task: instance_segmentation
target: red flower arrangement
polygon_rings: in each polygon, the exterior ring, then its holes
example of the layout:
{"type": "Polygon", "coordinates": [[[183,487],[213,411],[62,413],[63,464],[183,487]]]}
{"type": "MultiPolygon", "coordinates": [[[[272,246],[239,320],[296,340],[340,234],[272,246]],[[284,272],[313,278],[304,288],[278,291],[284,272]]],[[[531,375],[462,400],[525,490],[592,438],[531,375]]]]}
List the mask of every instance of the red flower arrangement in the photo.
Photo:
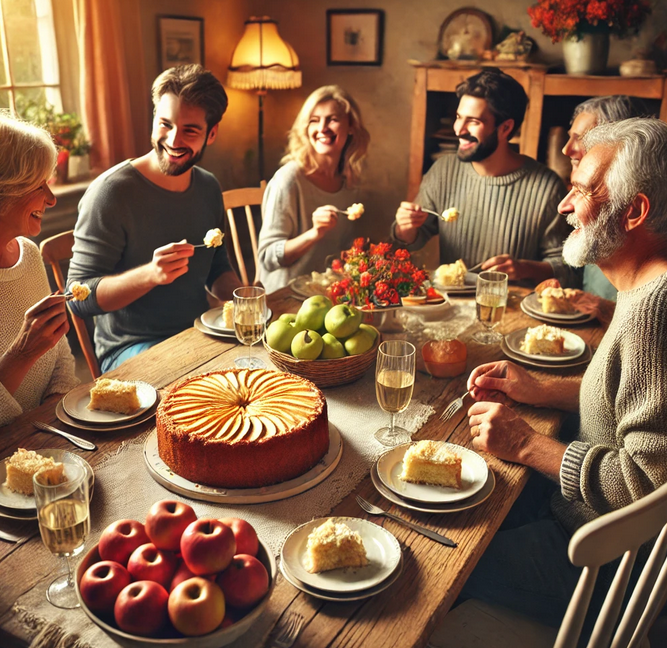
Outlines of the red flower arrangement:
{"type": "Polygon", "coordinates": [[[393,250],[390,243],[369,244],[366,238],[354,239],[351,249],[341,252],[341,258],[332,261],[332,270],[343,274],[344,278],[330,286],[329,295],[334,303],[349,303],[361,308],[380,308],[400,304],[400,298],[412,294],[422,294],[425,290],[424,283],[428,278],[427,272],[413,264],[409,252],[404,249],[393,250]]]}
{"type": "Polygon", "coordinates": [[[584,33],[597,32],[613,33],[621,37],[637,31],[651,11],[649,0],[540,0],[527,9],[533,26],[542,29],[543,33],[551,38],[554,43],[561,41],[564,37],[573,36],[580,38],[584,33]]]}

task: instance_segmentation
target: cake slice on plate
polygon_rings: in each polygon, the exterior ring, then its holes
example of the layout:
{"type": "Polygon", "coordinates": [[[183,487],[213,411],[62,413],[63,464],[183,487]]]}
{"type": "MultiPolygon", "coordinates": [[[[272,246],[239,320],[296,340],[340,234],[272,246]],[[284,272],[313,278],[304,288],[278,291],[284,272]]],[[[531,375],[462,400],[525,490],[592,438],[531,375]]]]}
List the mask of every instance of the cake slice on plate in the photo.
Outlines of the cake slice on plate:
{"type": "Polygon", "coordinates": [[[462,485],[461,471],[462,461],[460,456],[448,449],[446,445],[436,441],[428,440],[422,440],[409,447],[403,458],[403,470],[399,478],[405,482],[445,486],[460,489],[462,485]]]}
{"type": "Polygon", "coordinates": [[[46,482],[52,485],[56,485],[65,481],[64,468],[63,464],[55,461],[51,458],[40,455],[34,451],[20,448],[9,458],[5,460],[7,477],[6,484],[10,490],[27,495],[33,495],[33,475],[39,472],[47,471],[46,482]]]}
{"type": "Polygon", "coordinates": [[[359,533],[351,529],[347,524],[334,518],[330,518],[325,522],[316,528],[309,534],[307,542],[305,566],[310,573],[317,573],[345,567],[362,567],[368,564],[366,552],[362,539],[359,533]]]}
{"type": "Polygon", "coordinates": [[[140,403],[137,393],[136,383],[102,378],[97,380],[90,392],[90,402],[87,407],[88,409],[106,411],[123,414],[130,414],[135,411],[140,407],[140,403]]]}

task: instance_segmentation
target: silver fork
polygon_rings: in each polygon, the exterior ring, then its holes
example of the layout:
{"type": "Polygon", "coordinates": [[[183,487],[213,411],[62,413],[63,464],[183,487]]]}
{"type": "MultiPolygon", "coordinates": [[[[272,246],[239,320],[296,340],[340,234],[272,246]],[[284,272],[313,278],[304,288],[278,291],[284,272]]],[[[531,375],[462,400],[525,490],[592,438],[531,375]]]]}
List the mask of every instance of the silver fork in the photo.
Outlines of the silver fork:
{"type": "Polygon", "coordinates": [[[440,420],[444,422],[450,420],[463,406],[463,399],[470,393],[467,390],[464,394],[457,398],[448,405],[445,409],[440,416],[440,420]]]}
{"type": "Polygon", "coordinates": [[[411,522],[386,511],[374,505],[357,495],[356,500],[359,505],[363,510],[372,515],[380,515],[388,517],[393,520],[410,528],[413,530],[426,536],[433,540],[450,547],[457,547],[457,543],[445,536],[420,525],[415,524],[411,522]]]}
{"type": "Polygon", "coordinates": [[[281,625],[280,629],[271,642],[269,648],[291,648],[295,642],[303,626],[304,620],[303,616],[297,613],[291,612],[281,625]]]}

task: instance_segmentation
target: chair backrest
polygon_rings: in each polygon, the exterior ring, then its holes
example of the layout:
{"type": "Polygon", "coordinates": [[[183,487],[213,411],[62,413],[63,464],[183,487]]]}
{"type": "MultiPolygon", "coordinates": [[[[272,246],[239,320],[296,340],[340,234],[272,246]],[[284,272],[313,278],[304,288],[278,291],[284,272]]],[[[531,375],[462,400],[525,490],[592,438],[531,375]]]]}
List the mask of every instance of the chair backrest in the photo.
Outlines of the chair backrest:
{"type": "Polygon", "coordinates": [[[618,558],[622,558],[595,625],[587,648],[637,648],[644,639],[667,598],[667,483],[652,493],[622,509],[604,515],[586,524],[575,533],[569,543],[569,556],[572,563],[584,568],[565,615],[554,648],[570,648],[577,645],[600,567],[618,558]],[[635,561],[640,546],[658,536],[615,632],[614,632],[635,561]]]}
{"type": "Polygon", "coordinates": [[[222,192],[223,201],[226,211],[228,223],[241,280],[244,286],[250,285],[258,280],[259,268],[257,234],[252,212],[252,206],[261,206],[266,186],[266,181],[262,180],[259,187],[235,189],[222,192]],[[243,246],[240,240],[239,233],[234,214],[234,209],[244,207],[247,224],[247,228],[255,264],[255,273],[252,283],[249,279],[243,254],[243,246]]]}
{"type": "MultiPolygon", "coordinates": [[[[62,272],[61,263],[72,258],[72,249],[74,242],[73,230],[69,230],[46,239],[40,243],[40,251],[44,262],[50,264],[57,286],[64,293],[66,286],[65,278],[62,272]]],[[[99,364],[95,354],[92,340],[85,321],[73,313],[70,308],[69,312],[80,344],[91,374],[94,379],[98,378],[101,374],[99,364]]]]}

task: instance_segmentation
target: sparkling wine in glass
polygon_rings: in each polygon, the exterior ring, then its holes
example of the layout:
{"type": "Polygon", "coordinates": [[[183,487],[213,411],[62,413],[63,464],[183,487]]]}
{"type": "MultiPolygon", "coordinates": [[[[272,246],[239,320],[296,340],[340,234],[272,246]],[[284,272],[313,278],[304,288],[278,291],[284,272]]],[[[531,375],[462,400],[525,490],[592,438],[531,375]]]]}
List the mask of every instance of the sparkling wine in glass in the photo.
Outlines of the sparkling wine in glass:
{"type": "Polygon", "coordinates": [[[65,482],[55,483],[49,471],[40,471],[33,476],[34,494],[41,537],[46,547],[56,556],[66,558],[68,571],[51,582],[46,591],[47,600],[56,607],[64,609],[71,609],[79,607],[75,590],[71,558],[80,553],[84,547],[84,542],[90,531],[89,506],[89,484],[86,472],[80,464],[64,461],[65,482]]]}
{"type": "Polygon", "coordinates": [[[251,355],[252,345],[262,339],[265,330],[267,313],[265,288],[256,286],[244,286],[234,290],[233,294],[234,314],[234,326],[237,339],[243,344],[248,346],[248,357],[240,357],[235,360],[235,365],[241,368],[258,369],[266,366],[263,360],[251,355]]]}
{"type": "Polygon", "coordinates": [[[404,411],[409,405],[414,387],[416,350],[412,344],[403,340],[390,340],[381,343],[378,349],[376,369],[376,395],[380,407],[391,415],[391,421],[390,426],[379,429],[375,434],[375,439],[385,446],[394,446],[411,441],[411,435],[404,429],[395,425],[395,414],[404,411]]]}
{"type": "Polygon", "coordinates": [[[508,293],[508,275],[502,272],[492,271],[485,271],[478,275],[476,287],[476,306],[477,318],[487,330],[473,333],[473,339],[482,344],[490,344],[499,343],[502,339],[502,335],[493,329],[501,322],[506,309],[508,293]]]}

